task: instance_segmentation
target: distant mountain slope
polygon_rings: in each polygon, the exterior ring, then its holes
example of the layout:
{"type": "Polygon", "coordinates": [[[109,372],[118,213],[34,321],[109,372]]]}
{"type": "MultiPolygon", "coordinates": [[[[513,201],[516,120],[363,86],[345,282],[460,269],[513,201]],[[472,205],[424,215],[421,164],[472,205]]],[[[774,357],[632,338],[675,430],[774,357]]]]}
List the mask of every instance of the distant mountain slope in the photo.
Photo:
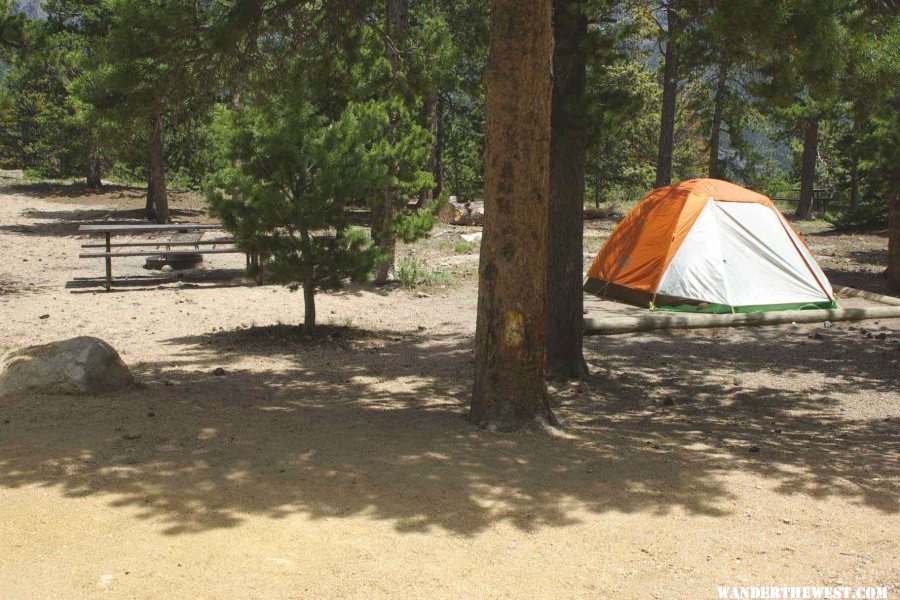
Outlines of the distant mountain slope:
{"type": "Polygon", "coordinates": [[[41,3],[40,0],[18,0],[14,3],[15,7],[15,11],[19,13],[23,13],[30,19],[45,19],[46,14],[41,7],[41,3]]]}

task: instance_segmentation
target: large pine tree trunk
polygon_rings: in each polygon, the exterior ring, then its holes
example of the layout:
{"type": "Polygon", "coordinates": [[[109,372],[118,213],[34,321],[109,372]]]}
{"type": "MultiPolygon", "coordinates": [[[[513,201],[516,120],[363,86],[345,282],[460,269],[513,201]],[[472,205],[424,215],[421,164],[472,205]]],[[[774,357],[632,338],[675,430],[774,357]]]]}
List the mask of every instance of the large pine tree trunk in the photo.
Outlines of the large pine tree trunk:
{"type": "Polygon", "coordinates": [[[305,335],[312,335],[315,333],[316,323],[315,295],[315,285],[311,283],[304,283],[303,287],[304,301],[304,322],[303,329],[305,335]]]}
{"type": "Polygon", "coordinates": [[[809,219],[813,217],[814,201],[814,191],[816,172],[818,129],[818,119],[813,117],[808,119],[804,127],[803,138],[804,143],[802,160],[799,203],[796,213],[797,219],[809,219]]]}
{"type": "Polygon", "coordinates": [[[85,179],[86,187],[90,189],[98,189],[102,187],[101,174],[101,162],[98,150],[93,139],[89,139],[87,145],[87,153],[85,179]]]}
{"type": "Polygon", "coordinates": [[[427,207],[440,196],[442,184],[443,136],[442,117],[442,108],[443,100],[439,91],[433,90],[426,99],[424,109],[425,118],[432,137],[432,149],[425,169],[431,173],[436,185],[430,190],[421,193],[419,200],[419,207],[427,207]]]}
{"type": "Polygon", "coordinates": [[[554,42],[550,169],[551,194],[549,218],[548,318],[546,336],[547,374],[556,379],[576,379],[588,374],[582,348],[583,336],[583,208],[585,188],[586,126],[583,116],[586,69],[584,50],[589,23],[583,12],[581,0],[554,0],[554,42]]]}
{"type": "Polygon", "coordinates": [[[148,170],[147,185],[147,192],[145,204],[145,219],[152,221],[156,220],[155,194],[154,189],[155,185],[153,172],[148,170]]]}
{"type": "Polygon", "coordinates": [[[552,46],[552,0],[492,0],[490,58],[485,73],[486,123],[485,180],[485,221],[480,263],[474,387],[470,419],[480,425],[511,431],[537,419],[553,419],[545,393],[544,369],[547,290],[550,138],[552,46]]]}
{"type": "Polygon", "coordinates": [[[851,153],[850,178],[850,209],[856,209],[859,205],[859,144],[862,133],[862,118],[858,115],[854,118],[853,125],[853,139],[851,153]]]}
{"type": "Polygon", "coordinates": [[[723,110],[727,92],[727,85],[728,67],[726,62],[720,59],[718,66],[717,77],[717,82],[714,99],[714,107],[710,133],[709,150],[709,163],[708,170],[710,178],[720,178],[721,174],[719,156],[722,118],[723,110]]]}
{"type": "Polygon", "coordinates": [[[889,212],[888,255],[888,267],[886,273],[889,285],[893,292],[900,293],[900,193],[895,192],[890,204],[889,212]]]}
{"type": "Polygon", "coordinates": [[[431,159],[431,172],[435,181],[435,185],[431,192],[431,199],[436,200],[441,196],[443,185],[443,162],[444,140],[443,112],[444,104],[444,99],[442,94],[438,92],[435,104],[434,117],[432,124],[432,133],[434,137],[434,141],[431,159]]]}
{"type": "Polygon", "coordinates": [[[666,42],[663,57],[664,63],[662,89],[662,104],[655,187],[665,186],[671,184],[677,95],[678,39],[680,28],[679,18],[674,0],[669,0],[666,6],[667,24],[666,42]]]}
{"type": "Polygon", "coordinates": [[[169,215],[164,154],[162,115],[156,115],[150,121],[150,136],[148,152],[149,160],[148,192],[146,209],[148,214],[148,218],[154,218],[159,224],[169,223],[169,215]]]}
{"type": "MultiPolygon", "coordinates": [[[[372,216],[372,238],[385,254],[376,265],[375,274],[375,283],[383,283],[394,278],[394,271],[396,244],[391,226],[395,216],[395,201],[396,189],[386,188],[381,199],[381,207],[375,207],[372,216]]],[[[400,69],[400,51],[405,42],[408,25],[408,0],[387,0],[387,32],[388,40],[385,45],[385,52],[394,77],[398,77],[400,69]]],[[[396,127],[396,117],[392,117],[390,128],[396,127]]]]}

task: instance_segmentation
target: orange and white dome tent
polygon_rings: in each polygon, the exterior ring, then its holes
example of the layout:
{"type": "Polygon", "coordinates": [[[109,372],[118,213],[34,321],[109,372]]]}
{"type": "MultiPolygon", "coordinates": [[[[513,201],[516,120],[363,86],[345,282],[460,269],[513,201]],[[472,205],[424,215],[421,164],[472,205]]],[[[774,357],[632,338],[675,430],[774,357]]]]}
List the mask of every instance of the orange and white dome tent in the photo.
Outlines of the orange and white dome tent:
{"type": "Polygon", "coordinates": [[[836,307],[832,287],[805,243],[768,197],[730,183],[713,179],[693,179],[651,191],[619,224],[590,267],[584,287],[586,291],[655,309],[724,313],[836,307]]]}

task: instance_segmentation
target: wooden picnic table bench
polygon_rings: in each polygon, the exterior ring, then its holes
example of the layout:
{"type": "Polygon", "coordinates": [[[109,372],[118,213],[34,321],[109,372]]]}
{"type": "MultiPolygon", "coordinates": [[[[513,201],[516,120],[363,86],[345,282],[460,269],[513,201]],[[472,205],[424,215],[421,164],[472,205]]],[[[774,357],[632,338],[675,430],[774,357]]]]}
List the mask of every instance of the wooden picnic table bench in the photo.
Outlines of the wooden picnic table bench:
{"type": "Polygon", "coordinates": [[[234,240],[228,237],[206,240],[201,239],[204,232],[212,230],[222,230],[222,226],[214,224],[173,223],[169,224],[93,224],[80,226],[78,232],[87,235],[104,235],[105,243],[82,244],[82,248],[103,248],[102,252],[87,252],[79,254],[79,258],[101,258],[105,259],[106,275],[106,290],[110,292],[112,283],[112,258],[165,255],[166,257],[205,254],[231,254],[244,252],[234,246],[234,240]],[[169,240],[151,240],[136,242],[132,241],[117,243],[112,242],[112,235],[135,234],[164,234],[165,232],[174,234],[169,240]],[[114,251],[113,248],[134,248],[136,250],[114,251]],[[191,247],[191,250],[171,250],[177,248],[191,247]],[[203,246],[213,246],[210,248],[200,248],[203,246]],[[137,250],[140,248],[148,248],[148,250],[137,250]]]}

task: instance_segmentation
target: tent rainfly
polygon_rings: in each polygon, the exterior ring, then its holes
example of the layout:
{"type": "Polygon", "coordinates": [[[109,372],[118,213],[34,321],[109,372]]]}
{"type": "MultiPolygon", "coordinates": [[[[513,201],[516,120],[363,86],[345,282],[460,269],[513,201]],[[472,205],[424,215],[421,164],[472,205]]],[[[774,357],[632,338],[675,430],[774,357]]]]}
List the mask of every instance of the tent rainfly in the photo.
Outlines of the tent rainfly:
{"type": "Polygon", "coordinates": [[[619,224],[590,267],[584,286],[586,291],[654,309],[714,313],[737,313],[808,309],[837,308],[832,287],[803,240],[766,196],[724,181],[712,179],[693,179],[651,191],[619,224]]]}

